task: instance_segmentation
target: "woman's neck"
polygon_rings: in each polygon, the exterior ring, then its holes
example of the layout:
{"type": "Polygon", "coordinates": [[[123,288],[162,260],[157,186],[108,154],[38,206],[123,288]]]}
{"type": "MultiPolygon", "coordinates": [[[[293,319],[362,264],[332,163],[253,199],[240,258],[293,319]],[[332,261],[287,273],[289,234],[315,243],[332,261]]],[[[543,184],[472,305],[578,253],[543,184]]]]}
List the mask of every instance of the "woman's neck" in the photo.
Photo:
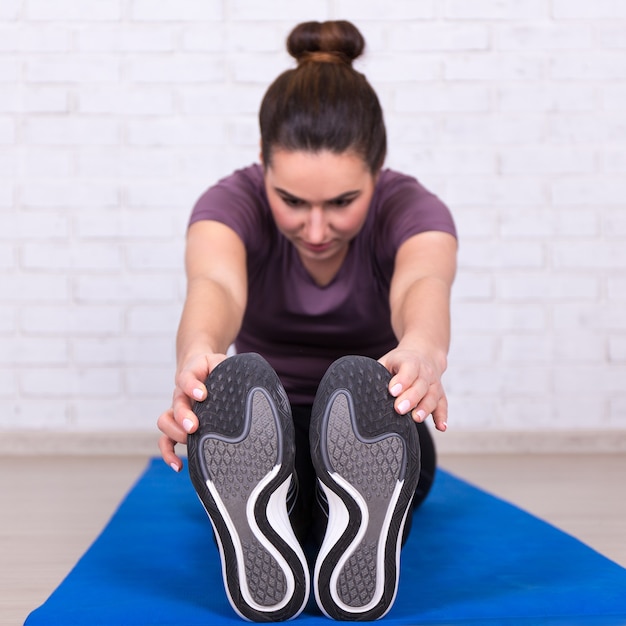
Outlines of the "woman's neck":
{"type": "Polygon", "coordinates": [[[350,246],[347,246],[332,258],[317,262],[307,258],[303,258],[300,254],[300,259],[304,267],[315,283],[321,287],[325,287],[330,284],[339,272],[346,258],[350,246]]]}

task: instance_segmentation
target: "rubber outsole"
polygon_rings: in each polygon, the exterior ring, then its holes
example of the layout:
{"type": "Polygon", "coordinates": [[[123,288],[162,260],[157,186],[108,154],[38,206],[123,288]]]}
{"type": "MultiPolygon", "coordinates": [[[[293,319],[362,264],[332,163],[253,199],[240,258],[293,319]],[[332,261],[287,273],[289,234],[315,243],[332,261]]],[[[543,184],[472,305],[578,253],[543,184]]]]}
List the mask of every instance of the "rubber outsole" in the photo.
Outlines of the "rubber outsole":
{"type": "Polygon", "coordinates": [[[310,586],[308,564],[289,522],[286,500],[293,473],[295,454],[294,431],[289,402],[277,375],[265,360],[257,354],[233,355],[218,365],[206,380],[208,398],[193,407],[199,421],[199,429],[188,437],[188,462],[191,481],[213,525],[220,554],[225,590],[233,609],[243,618],[257,622],[286,620],[298,616],[308,600],[310,586]]]}
{"type": "Polygon", "coordinates": [[[315,565],[313,584],[318,605],[327,616],[337,620],[362,621],[379,619],[388,612],[396,598],[400,566],[400,552],[404,523],[418,482],[420,462],[419,436],[413,420],[396,414],[388,388],[390,374],[381,364],[367,357],[349,356],[338,360],[329,369],[321,381],[313,407],[310,436],[312,459],[323,491],[328,503],[329,520],[323,542],[315,565]]]}

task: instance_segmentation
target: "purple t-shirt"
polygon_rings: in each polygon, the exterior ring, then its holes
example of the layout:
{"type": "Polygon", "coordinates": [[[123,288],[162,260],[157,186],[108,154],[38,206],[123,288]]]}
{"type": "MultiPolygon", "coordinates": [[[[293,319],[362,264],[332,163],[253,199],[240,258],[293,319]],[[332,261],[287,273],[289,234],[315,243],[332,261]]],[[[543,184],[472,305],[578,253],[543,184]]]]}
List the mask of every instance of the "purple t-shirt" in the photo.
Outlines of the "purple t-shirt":
{"type": "Polygon", "coordinates": [[[442,231],[456,236],[454,222],[447,207],[413,178],[385,169],[379,177],[364,226],[352,242],[344,263],[330,284],[322,287],[316,284],[304,267],[295,248],[277,229],[272,217],[265,190],[262,167],[257,164],[235,172],[206,191],[197,202],[191,214],[190,224],[200,220],[216,220],[232,228],[242,240],[247,251],[248,301],[241,329],[235,343],[237,352],[256,352],[264,356],[277,372],[293,404],[312,404],[321,377],[333,360],[348,354],[358,354],[377,359],[397,345],[390,321],[389,290],[397,250],[404,241],[413,235],[427,231],[442,231]]]}

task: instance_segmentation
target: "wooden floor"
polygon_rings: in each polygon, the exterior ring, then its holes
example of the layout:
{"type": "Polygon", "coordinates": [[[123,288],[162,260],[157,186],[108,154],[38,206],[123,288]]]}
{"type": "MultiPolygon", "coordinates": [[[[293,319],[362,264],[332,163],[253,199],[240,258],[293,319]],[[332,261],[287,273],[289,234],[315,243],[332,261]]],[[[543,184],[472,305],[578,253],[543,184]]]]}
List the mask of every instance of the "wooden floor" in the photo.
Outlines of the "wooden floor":
{"type": "MultiPolygon", "coordinates": [[[[146,457],[72,457],[68,456],[30,457],[17,456],[0,459],[0,626],[21,625],[29,612],[41,604],[61,581],[105,525],[116,506],[145,466],[146,457]]],[[[449,455],[440,457],[442,467],[556,525],[626,568],[626,455],[449,455]]]]}

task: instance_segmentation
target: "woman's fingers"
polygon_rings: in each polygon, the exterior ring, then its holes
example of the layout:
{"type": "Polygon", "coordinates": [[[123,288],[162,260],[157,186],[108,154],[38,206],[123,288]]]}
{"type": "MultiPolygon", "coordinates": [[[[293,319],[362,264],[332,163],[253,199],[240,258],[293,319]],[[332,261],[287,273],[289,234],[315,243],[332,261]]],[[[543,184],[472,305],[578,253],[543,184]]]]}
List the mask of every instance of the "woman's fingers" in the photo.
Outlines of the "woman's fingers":
{"type": "Polygon", "coordinates": [[[157,425],[163,434],[160,438],[158,444],[164,461],[177,471],[182,470],[182,461],[175,453],[176,443],[187,444],[187,434],[195,431],[198,427],[198,419],[192,409],[192,403],[196,401],[203,401],[207,396],[207,390],[204,381],[215,366],[227,357],[223,354],[203,354],[189,360],[188,364],[177,374],[176,385],[173,396],[172,407],[161,414],[157,420],[157,425]]]}
{"type": "Polygon", "coordinates": [[[174,394],[172,406],[173,418],[185,434],[193,432],[198,428],[198,420],[192,409],[190,398],[177,388],[174,394]]]}
{"type": "Polygon", "coordinates": [[[418,378],[405,390],[398,396],[397,395],[394,405],[397,412],[403,415],[408,413],[427,395],[430,385],[425,379],[418,378]]]}
{"type": "Polygon", "coordinates": [[[447,398],[444,394],[440,399],[438,403],[436,408],[432,412],[434,422],[437,429],[442,432],[446,431],[448,426],[447,422],[448,418],[448,403],[447,398]]]}
{"type": "MultiPolygon", "coordinates": [[[[207,394],[206,385],[198,378],[203,376],[201,371],[199,374],[189,369],[185,369],[180,372],[177,381],[177,385],[187,397],[192,398],[197,401],[201,401],[205,399],[207,394]]],[[[203,380],[206,380],[208,372],[204,375],[203,380]]]]}
{"type": "Polygon", "coordinates": [[[169,409],[161,414],[157,420],[157,425],[163,434],[159,439],[158,445],[164,461],[176,471],[182,470],[182,460],[175,454],[175,445],[178,443],[186,443],[187,439],[186,433],[174,419],[174,413],[173,409],[169,409]]]}
{"type": "Polygon", "coordinates": [[[159,439],[158,445],[163,459],[174,471],[179,472],[182,468],[183,464],[181,459],[175,454],[175,448],[176,442],[165,435],[162,435],[159,439]]]}
{"type": "Polygon", "coordinates": [[[176,442],[185,444],[187,440],[187,433],[175,419],[174,416],[174,409],[171,408],[161,414],[157,420],[157,425],[160,431],[168,437],[176,442]]]}
{"type": "Polygon", "coordinates": [[[214,368],[227,357],[225,354],[218,353],[214,354],[202,354],[191,359],[179,373],[176,381],[176,385],[187,397],[196,401],[202,401],[206,399],[207,395],[207,390],[204,382],[214,368]]]}
{"type": "Polygon", "coordinates": [[[412,412],[412,418],[417,422],[424,422],[429,415],[432,415],[435,426],[439,431],[443,432],[447,429],[448,407],[447,399],[445,393],[442,388],[438,391],[427,394],[418,404],[412,412]]]}
{"type": "Polygon", "coordinates": [[[409,415],[417,422],[424,422],[431,413],[436,427],[439,431],[445,431],[447,427],[448,404],[440,377],[433,367],[413,353],[397,350],[387,354],[380,361],[393,375],[389,384],[389,392],[394,398],[394,408],[400,415],[409,415]]]}

